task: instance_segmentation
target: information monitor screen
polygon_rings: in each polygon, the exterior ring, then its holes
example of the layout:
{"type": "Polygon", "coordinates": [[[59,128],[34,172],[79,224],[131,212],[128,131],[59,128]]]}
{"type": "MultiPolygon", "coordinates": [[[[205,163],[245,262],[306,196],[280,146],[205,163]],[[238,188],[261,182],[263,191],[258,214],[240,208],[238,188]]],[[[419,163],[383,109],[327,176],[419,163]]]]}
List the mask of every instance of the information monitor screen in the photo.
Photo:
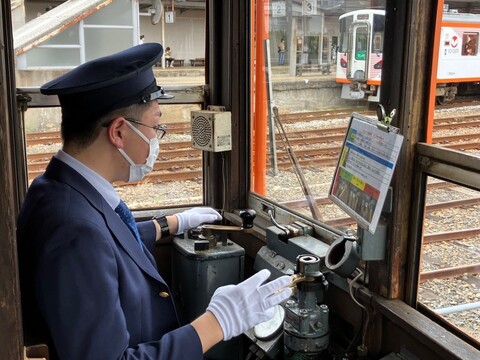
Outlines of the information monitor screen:
{"type": "Polygon", "coordinates": [[[373,234],[376,229],[390,184],[403,141],[403,136],[398,134],[398,129],[390,126],[385,126],[377,121],[353,112],[350,121],[329,192],[329,198],[357,221],[358,225],[366,229],[373,234]]]}

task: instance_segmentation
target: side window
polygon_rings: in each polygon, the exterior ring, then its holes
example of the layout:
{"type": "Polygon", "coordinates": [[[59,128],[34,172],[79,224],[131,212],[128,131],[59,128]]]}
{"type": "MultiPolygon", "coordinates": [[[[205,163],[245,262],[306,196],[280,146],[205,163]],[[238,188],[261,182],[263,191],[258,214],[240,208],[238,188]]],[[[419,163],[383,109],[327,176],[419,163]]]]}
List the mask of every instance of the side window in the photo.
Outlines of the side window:
{"type": "MultiPolygon", "coordinates": [[[[163,17],[154,23],[155,10],[152,4],[128,0],[119,0],[107,5],[96,11],[89,11],[88,3],[77,5],[76,11],[84,11],[82,20],[75,23],[76,17],[67,21],[58,28],[48,22],[49,17],[62,13],[72,16],[71,2],[64,2],[52,8],[45,8],[33,1],[25,1],[24,25],[17,27],[14,33],[17,55],[16,83],[18,88],[33,88],[39,86],[86,61],[113,53],[141,43],[156,42],[171,48],[170,55],[165,54],[153,68],[158,82],[166,91],[175,95],[175,99],[160,102],[162,124],[167,125],[167,134],[160,141],[160,153],[152,172],[139,182],[113,184],[132,210],[138,210],[190,204],[199,204],[203,203],[202,168],[202,150],[192,147],[191,134],[191,112],[202,110],[204,102],[205,66],[205,2],[182,2],[175,5],[175,10],[167,9],[170,17],[163,17]],[[25,40],[35,35],[33,24],[41,22],[49,26],[48,40],[41,42],[30,48],[25,40]]],[[[49,160],[62,147],[60,135],[61,112],[59,107],[47,107],[43,104],[29,102],[25,117],[26,145],[28,176],[29,182],[44,172],[49,160]]]]}
{"type": "Polygon", "coordinates": [[[462,38],[463,42],[462,55],[467,55],[465,56],[473,55],[477,55],[478,51],[478,33],[464,33],[462,38]]]}
{"type": "Polygon", "coordinates": [[[474,311],[467,311],[469,304],[474,304],[479,287],[475,285],[478,279],[478,270],[475,270],[475,264],[480,264],[480,255],[477,251],[480,239],[478,230],[480,226],[480,207],[474,204],[470,199],[479,198],[480,192],[452,182],[441,180],[429,175],[426,196],[427,206],[423,222],[425,231],[422,243],[421,267],[417,300],[446,320],[474,338],[478,336],[478,332],[475,328],[479,320],[475,320],[474,311]],[[455,288],[454,293],[450,290],[455,288]],[[468,321],[470,315],[472,320],[468,321]]]}
{"type": "Polygon", "coordinates": [[[359,27],[355,35],[356,39],[355,46],[356,53],[355,51],[355,58],[358,60],[365,60],[366,56],[367,47],[368,41],[368,33],[366,28],[364,27],[359,27]]]}
{"type": "Polygon", "coordinates": [[[425,193],[417,194],[425,200],[420,230],[422,235],[418,282],[417,303],[420,309],[427,308],[433,316],[441,318],[441,323],[454,325],[450,329],[459,332],[464,339],[479,341],[478,322],[478,310],[468,307],[479,300],[474,298],[478,291],[478,265],[480,261],[480,254],[474,250],[479,246],[479,209],[477,200],[480,195],[478,181],[471,183],[470,178],[478,179],[478,135],[471,121],[476,118],[474,95],[478,93],[478,87],[475,80],[478,75],[477,64],[479,33],[478,29],[479,15],[466,9],[457,10],[457,2],[445,1],[441,23],[437,24],[438,37],[433,45],[439,48],[437,59],[433,58],[433,64],[437,63],[436,81],[438,86],[430,94],[430,104],[431,138],[427,141],[435,145],[417,144],[417,158],[422,159],[419,168],[426,176],[425,193]],[[459,138],[458,131],[461,127],[465,131],[459,138]],[[426,163],[432,164],[424,167],[426,163]]]}

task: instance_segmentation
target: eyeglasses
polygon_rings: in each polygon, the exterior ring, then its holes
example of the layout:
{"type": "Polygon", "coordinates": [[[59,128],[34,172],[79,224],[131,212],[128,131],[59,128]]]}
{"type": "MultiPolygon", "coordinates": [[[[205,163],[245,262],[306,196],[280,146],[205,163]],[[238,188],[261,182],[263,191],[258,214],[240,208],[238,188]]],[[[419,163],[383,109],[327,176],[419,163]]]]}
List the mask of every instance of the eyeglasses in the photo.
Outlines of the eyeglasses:
{"type": "Polygon", "coordinates": [[[155,130],[157,135],[157,137],[159,140],[163,138],[165,136],[167,129],[167,125],[157,125],[153,126],[145,124],[135,119],[127,117],[124,117],[124,119],[132,123],[133,123],[151,128],[155,130]]]}

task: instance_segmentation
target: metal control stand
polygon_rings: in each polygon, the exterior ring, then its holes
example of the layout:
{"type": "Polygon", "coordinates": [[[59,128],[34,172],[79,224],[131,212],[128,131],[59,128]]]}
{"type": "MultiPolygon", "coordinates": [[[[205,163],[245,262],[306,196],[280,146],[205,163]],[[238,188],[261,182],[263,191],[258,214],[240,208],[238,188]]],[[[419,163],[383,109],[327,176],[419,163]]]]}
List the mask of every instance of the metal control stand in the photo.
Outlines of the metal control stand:
{"type": "Polygon", "coordinates": [[[266,268],[271,271],[271,280],[283,275],[293,275],[293,282],[296,287],[296,294],[282,304],[286,314],[284,326],[278,331],[273,331],[277,328],[272,326],[272,333],[268,336],[261,337],[256,336],[255,329],[251,329],[245,332],[258,352],[262,352],[270,359],[284,358],[284,342],[289,344],[289,359],[297,359],[292,355],[292,351],[299,356],[306,355],[305,360],[310,355],[296,352],[299,343],[321,342],[320,346],[317,350],[323,353],[324,347],[328,342],[328,309],[325,305],[320,304],[327,286],[321,271],[329,271],[324,267],[324,262],[329,246],[313,237],[313,228],[301,222],[285,225],[279,224],[272,218],[274,225],[267,228],[266,233],[267,243],[259,251],[255,259],[254,270],[259,271],[266,268]],[[305,330],[304,326],[308,324],[308,318],[311,314],[317,322],[321,322],[321,328],[317,328],[312,334],[305,330]],[[303,316],[307,313],[307,318],[303,321],[301,327],[297,327],[297,315],[303,316]],[[308,283],[304,279],[317,279],[308,283]],[[288,332],[288,341],[284,338],[288,332]],[[290,326],[287,332],[287,322],[290,326]],[[298,260],[302,258],[300,266],[298,260]],[[308,263],[311,259],[314,263],[308,263]],[[312,271],[312,265],[316,270],[312,271]]]}
{"type": "MultiPolygon", "coordinates": [[[[244,272],[244,262],[245,250],[241,247],[228,239],[228,233],[233,232],[249,232],[253,227],[253,221],[256,215],[254,210],[241,210],[236,212],[243,220],[242,226],[206,225],[186,231],[183,238],[175,237],[173,241],[172,280],[172,288],[179,318],[182,325],[190,323],[205,311],[216,289],[221,286],[232,284],[237,284],[243,280],[244,272]]],[[[206,359],[225,359],[232,358],[232,354],[241,354],[241,345],[238,338],[225,342],[221,342],[204,355],[206,359]]]]}
{"type": "Polygon", "coordinates": [[[296,268],[296,273],[304,280],[296,283],[296,295],[292,296],[285,304],[284,339],[284,360],[303,359],[314,359],[318,360],[327,358],[327,352],[329,344],[329,310],[327,305],[321,304],[324,294],[328,287],[328,283],[323,275],[320,271],[320,257],[313,255],[301,255],[297,257],[296,268]]]}

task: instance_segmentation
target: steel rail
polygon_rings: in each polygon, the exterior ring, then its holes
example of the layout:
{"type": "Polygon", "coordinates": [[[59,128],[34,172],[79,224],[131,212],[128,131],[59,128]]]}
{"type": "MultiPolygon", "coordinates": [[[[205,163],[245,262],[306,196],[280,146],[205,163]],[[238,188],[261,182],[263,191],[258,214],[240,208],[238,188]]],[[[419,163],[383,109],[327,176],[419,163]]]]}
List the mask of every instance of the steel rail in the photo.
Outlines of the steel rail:
{"type": "Polygon", "coordinates": [[[475,237],[480,235],[480,228],[474,228],[470,229],[458,230],[453,231],[425,234],[423,238],[423,244],[430,244],[444,241],[461,240],[475,237]]]}
{"type": "Polygon", "coordinates": [[[442,279],[455,277],[460,276],[466,274],[476,274],[480,273],[480,263],[475,263],[477,264],[472,264],[439,269],[422,272],[420,274],[420,280],[419,278],[420,283],[430,280],[437,279],[442,279]]]}

